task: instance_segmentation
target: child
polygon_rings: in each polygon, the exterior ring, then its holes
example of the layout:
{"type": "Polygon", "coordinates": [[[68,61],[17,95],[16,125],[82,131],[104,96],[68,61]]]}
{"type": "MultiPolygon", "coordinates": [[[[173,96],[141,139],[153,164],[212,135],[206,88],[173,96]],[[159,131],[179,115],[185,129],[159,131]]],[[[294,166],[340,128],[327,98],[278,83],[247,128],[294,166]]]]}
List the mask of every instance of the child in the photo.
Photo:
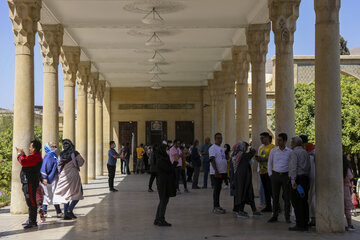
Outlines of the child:
{"type": "Polygon", "coordinates": [[[44,223],[46,219],[45,216],[43,209],[42,209],[44,197],[45,194],[43,189],[40,183],[39,185],[36,192],[37,211],[38,211],[40,218],[40,223],[44,223]]]}
{"type": "Polygon", "coordinates": [[[346,230],[348,231],[355,230],[354,226],[352,224],[351,214],[351,210],[353,209],[352,203],[351,194],[350,190],[352,185],[351,182],[352,177],[353,179],[353,175],[351,170],[349,166],[349,162],[346,155],[344,155],[343,158],[343,169],[344,189],[344,206],[345,214],[347,222],[346,230]]]}
{"type": "Polygon", "coordinates": [[[357,215],[356,209],[358,204],[358,202],[356,190],[356,184],[355,186],[354,181],[352,181],[352,186],[351,190],[352,198],[353,209],[352,211],[355,218],[357,215]]]}

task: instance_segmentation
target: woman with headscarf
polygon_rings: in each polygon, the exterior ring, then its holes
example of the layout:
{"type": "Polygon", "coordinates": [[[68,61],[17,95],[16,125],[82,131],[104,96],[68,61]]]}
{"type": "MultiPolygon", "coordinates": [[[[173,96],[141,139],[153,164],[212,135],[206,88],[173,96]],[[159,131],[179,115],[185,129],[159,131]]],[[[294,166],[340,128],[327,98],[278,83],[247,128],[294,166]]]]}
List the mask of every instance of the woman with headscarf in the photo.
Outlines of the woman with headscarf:
{"type": "Polygon", "coordinates": [[[178,163],[178,160],[171,163],[170,158],[166,150],[167,146],[167,142],[165,140],[155,153],[156,160],[157,176],[157,186],[159,198],[159,204],[157,210],[156,217],[153,225],[162,226],[170,226],[172,225],[165,220],[165,214],[167,205],[170,197],[176,197],[176,178],[175,169],[178,163]]]}
{"type": "Polygon", "coordinates": [[[62,142],[63,146],[63,150],[60,154],[58,162],[59,176],[59,180],[55,191],[53,200],[54,204],[64,204],[64,220],[69,220],[77,218],[74,214],[73,211],[74,208],[79,201],[83,199],[83,192],[81,180],[79,172],[81,167],[84,163],[85,160],[82,157],[79,152],[75,151],[75,148],[72,142],[68,139],[64,139],[62,142]]]}
{"type": "Polygon", "coordinates": [[[251,148],[248,151],[249,143],[241,141],[237,143],[234,147],[233,153],[231,157],[231,162],[233,173],[233,181],[232,192],[234,196],[234,207],[233,211],[236,213],[237,217],[248,218],[248,214],[244,210],[245,204],[249,204],[251,206],[254,216],[262,215],[256,208],[254,199],[254,195],[252,181],[252,176],[251,163],[252,159],[256,152],[257,151],[251,148]]]}

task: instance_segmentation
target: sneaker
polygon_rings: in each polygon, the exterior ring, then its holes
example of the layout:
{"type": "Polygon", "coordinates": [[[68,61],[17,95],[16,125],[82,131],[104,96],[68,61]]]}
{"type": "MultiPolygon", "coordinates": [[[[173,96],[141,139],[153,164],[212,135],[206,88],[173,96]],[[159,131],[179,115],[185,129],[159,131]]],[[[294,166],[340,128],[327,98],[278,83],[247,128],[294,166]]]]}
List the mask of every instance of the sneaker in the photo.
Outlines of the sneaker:
{"type": "Polygon", "coordinates": [[[164,220],[160,221],[159,220],[157,226],[163,227],[161,226],[168,227],[172,226],[173,225],[169,223],[164,220]]]}
{"type": "Polygon", "coordinates": [[[69,213],[70,212],[68,212],[64,214],[64,220],[72,220],[73,219],[69,213]]]}
{"type": "Polygon", "coordinates": [[[149,187],[148,192],[154,192],[154,190],[150,188],[149,187]]]}
{"type": "Polygon", "coordinates": [[[71,212],[68,212],[68,215],[73,219],[77,219],[77,216],[74,215],[73,211],[69,211],[71,212]]]}
{"type": "Polygon", "coordinates": [[[276,221],[278,221],[277,217],[273,217],[275,216],[271,217],[268,221],[268,223],[278,222],[276,221]]]}
{"type": "Polygon", "coordinates": [[[248,213],[243,211],[239,211],[236,216],[239,218],[249,218],[248,213]]]}
{"type": "Polygon", "coordinates": [[[158,219],[155,219],[153,224],[156,225],[158,225],[159,221],[158,219]]]}
{"type": "Polygon", "coordinates": [[[222,188],[225,189],[229,189],[230,188],[229,185],[226,185],[222,188]]]}
{"type": "Polygon", "coordinates": [[[22,224],[22,226],[29,225],[29,220],[26,221],[26,222],[22,224]]]}
{"type": "Polygon", "coordinates": [[[346,227],[346,231],[355,231],[355,229],[353,225],[348,226],[346,227]]]}
{"type": "Polygon", "coordinates": [[[263,214],[259,211],[255,211],[254,213],[253,211],[253,216],[262,216],[263,214]]]}
{"type": "Polygon", "coordinates": [[[45,216],[44,218],[43,216],[41,219],[40,217],[39,223],[44,223],[46,220],[45,216]]]}
{"type": "Polygon", "coordinates": [[[44,217],[47,218],[52,218],[52,216],[48,214],[44,214],[44,217]]]}
{"type": "Polygon", "coordinates": [[[37,227],[37,223],[31,223],[29,222],[28,224],[23,226],[24,229],[30,229],[34,227],[37,227]]]}
{"type": "Polygon", "coordinates": [[[213,213],[218,214],[225,214],[226,212],[223,208],[219,207],[217,207],[213,209],[213,213]]]}
{"type": "Polygon", "coordinates": [[[182,194],[181,193],[181,191],[179,189],[176,191],[176,195],[182,194]]]}
{"type": "Polygon", "coordinates": [[[58,218],[63,218],[64,214],[63,213],[59,213],[55,216],[58,218]]]}
{"type": "Polygon", "coordinates": [[[112,192],[118,192],[118,190],[114,188],[109,190],[112,192]]]}

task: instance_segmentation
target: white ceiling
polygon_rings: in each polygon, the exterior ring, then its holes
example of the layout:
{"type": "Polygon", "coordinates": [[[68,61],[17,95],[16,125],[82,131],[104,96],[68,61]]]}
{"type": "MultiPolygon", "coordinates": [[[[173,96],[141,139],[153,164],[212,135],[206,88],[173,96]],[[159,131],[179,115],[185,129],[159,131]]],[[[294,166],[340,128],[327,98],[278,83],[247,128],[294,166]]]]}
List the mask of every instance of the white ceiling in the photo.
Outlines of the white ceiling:
{"type": "Polygon", "coordinates": [[[154,66],[146,61],[153,56],[153,48],[145,46],[145,41],[149,39],[152,31],[158,31],[160,39],[166,44],[158,50],[166,60],[167,65],[160,65],[161,69],[168,74],[160,76],[163,86],[197,86],[206,85],[214,70],[219,70],[220,62],[231,58],[231,46],[245,44],[245,28],[248,24],[265,23],[269,21],[267,4],[267,0],[152,0],[47,0],[43,0],[41,23],[46,24],[60,23],[65,27],[64,45],[79,45],[82,49],[81,60],[92,60],[92,71],[99,71],[101,78],[106,80],[114,87],[136,87],[151,86],[151,75],[146,73],[154,66]],[[174,8],[158,8],[165,11],[161,14],[165,21],[164,25],[154,27],[142,23],[141,20],[146,14],[133,12],[123,9],[133,6],[163,6],[169,4],[174,8]]]}

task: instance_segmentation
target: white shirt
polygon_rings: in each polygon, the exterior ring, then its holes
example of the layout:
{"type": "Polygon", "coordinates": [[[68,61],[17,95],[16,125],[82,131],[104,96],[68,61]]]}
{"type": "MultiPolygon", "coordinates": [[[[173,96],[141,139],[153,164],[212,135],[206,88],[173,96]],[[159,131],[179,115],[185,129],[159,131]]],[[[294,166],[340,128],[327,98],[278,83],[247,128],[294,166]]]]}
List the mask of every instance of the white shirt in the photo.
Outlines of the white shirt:
{"type": "Polygon", "coordinates": [[[272,171],[277,171],[275,172],[283,173],[288,172],[289,166],[290,153],[293,151],[289,148],[287,147],[286,146],[284,150],[282,150],[278,147],[277,147],[273,149],[272,149],[269,156],[268,163],[268,175],[270,176],[272,175],[272,171]]]}
{"type": "MultiPolygon", "coordinates": [[[[217,169],[220,174],[223,173],[227,173],[227,161],[225,155],[224,149],[219,146],[218,146],[215,144],[213,144],[209,149],[209,157],[215,157],[215,161],[217,169]]],[[[210,166],[210,175],[214,175],[215,173],[215,171],[211,163],[210,166]]]]}

